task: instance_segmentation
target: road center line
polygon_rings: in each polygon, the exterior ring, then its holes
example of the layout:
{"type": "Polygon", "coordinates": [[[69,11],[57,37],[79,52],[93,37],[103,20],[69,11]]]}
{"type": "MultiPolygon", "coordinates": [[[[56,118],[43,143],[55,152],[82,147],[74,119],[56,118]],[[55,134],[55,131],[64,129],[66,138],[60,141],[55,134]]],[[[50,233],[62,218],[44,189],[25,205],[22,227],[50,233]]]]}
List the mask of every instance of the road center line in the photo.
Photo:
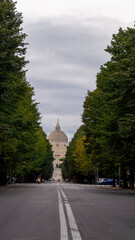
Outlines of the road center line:
{"type": "Polygon", "coordinates": [[[65,194],[62,190],[61,188],[60,190],[61,192],[63,197],[66,208],[68,219],[70,227],[73,240],[82,240],[78,227],[73,214],[72,210],[70,206],[67,198],[65,194]]]}
{"type": "Polygon", "coordinates": [[[61,237],[60,235],[61,238],[59,239],[64,240],[68,240],[68,238],[67,225],[65,216],[64,211],[62,200],[62,198],[59,190],[57,186],[58,199],[59,203],[59,209],[60,223],[60,233],[61,237]]]}

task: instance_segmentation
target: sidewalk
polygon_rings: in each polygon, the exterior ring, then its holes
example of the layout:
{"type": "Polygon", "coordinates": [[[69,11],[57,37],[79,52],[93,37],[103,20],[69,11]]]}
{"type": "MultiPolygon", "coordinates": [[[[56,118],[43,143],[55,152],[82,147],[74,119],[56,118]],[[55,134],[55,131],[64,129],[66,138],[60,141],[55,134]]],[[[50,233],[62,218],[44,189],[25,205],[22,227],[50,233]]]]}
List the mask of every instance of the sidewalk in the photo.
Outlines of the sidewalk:
{"type": "Polygon", "coordinates": [[[135,193],[135,188],[133,189],[124,189],[121,187],[118,186],[120,185],[116,185],[114,188],[112,185],[95,185],[95,186],[103,188],[107,188],[111,190],[125,191],[128,192],[126,191],[135,193]]]}

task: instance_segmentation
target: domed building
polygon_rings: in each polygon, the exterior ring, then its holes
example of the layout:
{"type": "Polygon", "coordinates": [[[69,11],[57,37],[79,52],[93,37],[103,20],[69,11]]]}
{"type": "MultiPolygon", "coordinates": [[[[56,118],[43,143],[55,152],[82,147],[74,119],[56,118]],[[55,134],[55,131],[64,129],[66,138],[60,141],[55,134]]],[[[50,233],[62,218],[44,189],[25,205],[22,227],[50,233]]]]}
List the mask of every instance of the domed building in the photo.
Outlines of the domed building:
{"type": "Polygon", "coordinates": [[[68,144],[68,139],[65,133],[61,131],[60,125],[58,120],[54,131],[49,134],[48,139],[50,143],[52,146],[52,148],[54,159],[53,165],[54,169],[52,178],[55,180],[62,180],[61,168],[59,168],[59,165],[63,162],[59,160],[65,157],[66,152],[68,144]]]}

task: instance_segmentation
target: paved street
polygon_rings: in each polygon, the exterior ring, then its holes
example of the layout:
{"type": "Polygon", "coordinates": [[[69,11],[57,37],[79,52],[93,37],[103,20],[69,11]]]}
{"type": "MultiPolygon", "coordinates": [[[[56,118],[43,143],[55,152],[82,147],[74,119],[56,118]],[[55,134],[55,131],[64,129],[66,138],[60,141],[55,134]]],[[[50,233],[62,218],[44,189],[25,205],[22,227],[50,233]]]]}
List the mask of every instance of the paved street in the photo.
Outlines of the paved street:
{"type": "Polygon", "coordinates": [[[87,185],[63,183],[45,183],[41,184],[15,184],[4,187],[0,187],[0,239],[5,240],[129,240],[135,240],[135,192],[114,190],[106,187],[99,187],[87,185]]]}

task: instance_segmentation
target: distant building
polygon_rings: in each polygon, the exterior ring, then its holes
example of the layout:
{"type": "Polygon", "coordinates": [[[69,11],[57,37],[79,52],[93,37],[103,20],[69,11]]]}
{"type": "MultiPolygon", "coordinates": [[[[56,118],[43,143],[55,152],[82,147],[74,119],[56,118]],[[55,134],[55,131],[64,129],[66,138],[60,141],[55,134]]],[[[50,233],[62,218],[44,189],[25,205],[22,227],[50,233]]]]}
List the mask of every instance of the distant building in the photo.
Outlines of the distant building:
{"type": "Polygon", "coordinates": [[[65,133],[61,131],[58,119],[57,122],[57,123],[54,131],[49,134],[48,139],[50,143],[52,146],[53,155],[55,160],[54,159],[53,165],[54,169],[52,178],[55,180],[62,180],[62,179],[61,168],[60,170],[59,165],[63,162],[59,160],[62,158],[64,158],[67,150],[68,143],[68,139],[65,133]]]}

